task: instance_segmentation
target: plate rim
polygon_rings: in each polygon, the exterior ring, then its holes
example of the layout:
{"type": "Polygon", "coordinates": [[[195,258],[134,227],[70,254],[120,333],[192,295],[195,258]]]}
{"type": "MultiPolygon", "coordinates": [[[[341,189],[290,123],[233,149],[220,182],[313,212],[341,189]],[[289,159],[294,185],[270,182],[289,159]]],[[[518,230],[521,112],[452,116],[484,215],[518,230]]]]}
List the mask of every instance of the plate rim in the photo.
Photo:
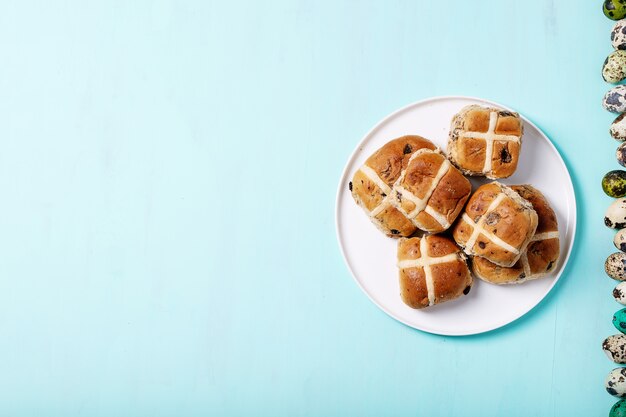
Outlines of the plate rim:
{"type": "Polygon", "coordinates": [[[519,113],[524,122],[536,129],[556,154],[569,179],[569,186],[573,200],[573,209],[571,213],[573,217],[567,226],[572,227],[571,236],[571,241],[566,249],[567,252],[561,268],[551,285],[545,292],[541,299],[532,305],[512,320],[504,320],[491,327],[471,331],[441,331],[417,326],[399,317],[383,305],[375,300],[363,286],[348,261],[340,232],[339,217],[340,198],[345,187],[344,183],[348,174],[348,167],[352,165],[358,153],[365,143],[384,123],[411,108],[431,102],[458,99],[480,102],[516,112],[516,110],[494,101],[473,96],[455,95],[443,95],[430,97],[410,103],[385,116],[364,135],[351,153],[345,164],[340,177],[335,198],[335,232],[337,240],[344,263],[347,267],[353,280],[372,303],[393,319],[413,329],[439,336],[465,336],[476,335],[493,331],[515,322],[526,315],[540,304],[552,291],[567,268],[570,257],[573,251],[577,235],[578,211],[576,194],[572,176],[561,154],[550,138],[534,123],[521,113],[519,113]]]}

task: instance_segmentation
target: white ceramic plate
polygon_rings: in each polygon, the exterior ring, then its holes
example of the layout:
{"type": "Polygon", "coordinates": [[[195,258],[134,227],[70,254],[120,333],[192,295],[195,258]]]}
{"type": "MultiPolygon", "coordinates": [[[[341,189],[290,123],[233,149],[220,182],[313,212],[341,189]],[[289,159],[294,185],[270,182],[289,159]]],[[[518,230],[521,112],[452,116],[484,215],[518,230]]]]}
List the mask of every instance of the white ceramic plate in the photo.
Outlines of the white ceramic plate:
{"type": "MultiPolygon", "coordinates": [[[[348,188],[348,183],[355,172],[374,151],[390,140],[406,134],[417,134],[429,139],[445,151],[451,117],[467,104],[491,105],[507,109],[504,105],[477,98],[453,96],[433,98],[415,103],[397,111],[385,118],[364,137],[351,156],[344,170],[338,189],[336,205],[336,225],[339,243],[345,260],[356,282],[375,304],[398,321],[420,330],[441,335],[467,335],[485,332],[504,326],[527,313],[549,293],[563,272],[574,242],[576,222],[576,203],[571,177],[558,151],[546,136],[533,124],[525,118],[522,150],[517,171],[512,177],[500,181],[506,184],[532,184],[544,194],[557,214],[560,232],[561,254],[559,265],[550,276],[518,285],[498,286],[475,279],[472,290],[467,296],[422,310],[413,310],[401,301],[396,262],[396,240],[386,237],[371,223],[366,215],[353,200],[348,188]]],[[[488,179],[472,179],[474,189],[488,179]]]]}

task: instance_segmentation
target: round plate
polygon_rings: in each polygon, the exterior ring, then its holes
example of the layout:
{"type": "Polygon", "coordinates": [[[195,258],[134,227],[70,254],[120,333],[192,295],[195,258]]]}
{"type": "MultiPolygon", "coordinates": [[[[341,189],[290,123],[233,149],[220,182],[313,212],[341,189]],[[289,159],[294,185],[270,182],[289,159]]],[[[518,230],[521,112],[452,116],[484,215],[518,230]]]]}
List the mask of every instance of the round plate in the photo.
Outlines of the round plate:
{"type": "MultiPolygon", "coordinates": [[[[574,190],[569,172],[557,150],[547,137],[531,122],[522,116],[524,123],[523,145],[517,170],[514,175],[500,182],[507,184],[532,184],[544,194],[557,214],[560,234],[561,254],[558,266],[549,276],[517,285],[497,286],[475,278],[471,293],[458,299],[421,310],[413,310],[401,301],[396,260],[397,240],[384,236],[369,220],[365,213],[353,200],[347,184],[356,171],[372,153],[391,139],[408,134],[416,134],[429,139],[442,149],[446,149],[451,118],[463,107],[472,103],[510,109],[500,104],[477,98],[453,96],[433,98],[415,103],[397,111],[385,118],[364,137],[351,156],[344,170],[338,189],[336,205],[336,225],[339,243],[345,260],[356,282],[375,304],[396,320],[420,330],[441,335],[467,335],[485,332],[504,326],[527,313],[549,293],[563,272],[574,242],[576,222],[576,206],[574,190]]],[[[474,189],[479,185],[490,181],[483,178],[471,178],[474,189]]]]}

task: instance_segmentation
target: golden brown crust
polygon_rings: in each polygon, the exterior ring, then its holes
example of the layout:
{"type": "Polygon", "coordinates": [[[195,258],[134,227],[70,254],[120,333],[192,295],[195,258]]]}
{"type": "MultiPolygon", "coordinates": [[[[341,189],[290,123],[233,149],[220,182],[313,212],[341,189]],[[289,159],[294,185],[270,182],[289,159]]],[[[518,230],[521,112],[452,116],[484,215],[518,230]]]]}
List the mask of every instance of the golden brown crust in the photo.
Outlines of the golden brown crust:
{"type": "MultiPolygon", "coordinates": [[[[405,216],[387,202],[386,198],[389,190],[385,190],[360,169],[354,174],[349,186],[354,199],[368,214],[380,207],[378,211],[370,218],[375,225],[387,235],[392,237],[409,236],[417,229],[405,216]]],[[[425,138],[414,135],[408,135],[390,141],[371,155],[366,161],[364,165],[372,169],[375,175],[390,189],[398,178],[408,162],[411,155],[419,149],[435,149],[434,144],[425,138]]]]}
{"type": "Polygon", "coordinates": [[[400,239],[398,246],[398,259],[400,268],[399,277],[402,300],[411,308],[420,309],[436,304],[455,299],[469,292],[473,281],[465,260],[464,256],[451,239],[440,235],[429,235],[421,238],[400,239]],[[428,265],[402,267],[401,261],[420,260],[428,265]],[[421,254],[422,239],[425,239],[426,252],[426,260],[421,254]],[[429,275],[432,282],[432,293],[429,294],[429,286],[427,282],[429,275]],[[437,258],[447,257],[451,258],[438,263],[437,258]]]}
{"type": "Polygon", "coordinates": [[[456,219],[471,193],[471,182],[438,151],[422,149],[412,156],[404,172],[394,186],[394,191],[391,203],[412,220],[417,228],[432,233],[437,233],[447,230],[456,219]],[[426,202],[425,206],[417,207],[414,198],[426,202]]]}
{"type": "MultiPolygon", "coordinates": [[[[472,270],[476,276],[486,281],[497,284],[517,284],[544,276],[555,268],[560,254],[560,242],[558,237],[550,237],[545,239],[531,241],[522,257],[513,266],[508,268],[499,266],[481,257],[474,257],[472,261],[472,270]]],[[[538,224],[535,235],[538,239],[545,233],[551,233],[558,232],[558,225],[555,213],[541,192],[529,185],[510,186],[522,197],[531,203],[538,216],[538,224]]]]}
{"type": "Polygon", "coordinates": [[[523,131],[523,125],[518,114],[500,109],[475,105],[471,105],[463,108],[452,120],[447,150],[451,161],[466,175],[485,176],[492,179],[505,178],[511,176],[516,170],[521,149],[521,139],[523,131]],[[490,113],[496,112],[497,116],[494,133],[498,135],[509,135],[519,137],[518,141],[494,141],[492,152],[487,156],[491,159],[490,166],[486,162],[486,151],[487,147],[485,139],[467,137],[465,133],[470,132],[486,133],[489,129],[490,113]]]}
{"type": "Polygon", "coordinates": [[[417,151],[424,148],[434,150],[436,147],[431,141],[420,136],[414,135],[408,135],[400,137],[389,142],[375,152],[366,160],[365,164],[373,169],[387,185],[392,186],[399,177],[402,171],[406,166],[412,154],[417,151]]]}
{"type": "Polygon", "coordinates": [[[403,179],[400,184],[418,198],[423,199],[431,187],[434,179],[441,166],[445,162],[445,158],[440,154],[433,151],[422,151],[411,159],[408,165],[403,179]]]}
{"type": "Polygon", "coordinates": [[[537,214],[529,203],[508,187],[496,182],[480,186],[470,199],[462,216],[453,229],[453,236],[456,242],[463,248],[466,254],[481,256],[500,266],[510,267],[514,265],[520,257],[534,234],[537,226],[537,214]],[[474,234],[475,224],[479,227],[480,233],[474,234]]]}
{"type": "Polygon", "coordinates": [[[523,198],[530,202],[538,216],[538,223],[536,231],[537,234],[547,232],[558,231],[558,223],[556,214],[545,197],[540,191],[528,184],[522,185],[514,185],[510,187],[523,198]]]}
{"type": "Polygon", "coordinates": [[[520,282],[525,278],[524,270],[521,261],[518,260],[512,267],[503,267],[495,264],[482,257],[474,256],[471,260],[472,271],[476,277],[488,282],[495,284],[504,284],[520,282]]]}
{"type": "Polygon", "coordinates": [[[428,290],[426,284],[423,268],[408,268],[400,270],[400,279],[401,297],[404,303],[410,307],[416,309],[425,308],[429,306],[428,290]]]}

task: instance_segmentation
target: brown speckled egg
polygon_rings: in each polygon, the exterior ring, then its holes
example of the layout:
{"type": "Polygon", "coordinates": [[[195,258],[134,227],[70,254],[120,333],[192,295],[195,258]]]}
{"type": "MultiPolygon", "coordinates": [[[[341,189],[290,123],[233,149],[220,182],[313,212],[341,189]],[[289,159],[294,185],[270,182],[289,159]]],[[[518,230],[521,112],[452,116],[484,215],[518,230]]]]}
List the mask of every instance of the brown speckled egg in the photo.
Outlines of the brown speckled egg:
{"type": "Polygon", "coordinates": [[[626,305],[626,282],[621,282],[614,288],[613,292],[613,296],[615,300],[619,303],[623,305],[626,305]]]}
{"type": "Polygon", "coordinates": [[[620,398],[626,396],[626,368],[621,367],[612,370],[607,376],[605,383],[605,388],[609,394],[620,398]]]}
{"type": "Polygon", "coordinates": [[[623,166],[626,166],[626,142],[622,143],[616,150],[616,158],[619,164],[623,166]]]}
{"type": "Polygon", "coordinates": [[[626,364],[626,335],[622,334],[617,334],[608,337],[604,340],[602,344],[602,348],[605,353],[609,359],[616,363],[621,364],[626,364]]]}
{"type": "Polygon", "coordinates": [[[605,272],[613,279],[620,281],[626,281],[626,253],[622,252],[617,252],[612,254],[606,259],[605,264],[605,272]]]}
{"type": "Polygon", "coordinates": [[[625,120],[626,112],[620,115],[613,121],[609,130],[611,136],[615,139],[621,141],[626,141],[626,118],[625,120]]]}
{"type": "Polygon", "coordinates": [[[606,226],[611,228],[618,229],[622,229],[626,227],[626,198],[621,198],[614,200],[612,204],[608,207],[605,213],[604,221],[606,226]]]}

